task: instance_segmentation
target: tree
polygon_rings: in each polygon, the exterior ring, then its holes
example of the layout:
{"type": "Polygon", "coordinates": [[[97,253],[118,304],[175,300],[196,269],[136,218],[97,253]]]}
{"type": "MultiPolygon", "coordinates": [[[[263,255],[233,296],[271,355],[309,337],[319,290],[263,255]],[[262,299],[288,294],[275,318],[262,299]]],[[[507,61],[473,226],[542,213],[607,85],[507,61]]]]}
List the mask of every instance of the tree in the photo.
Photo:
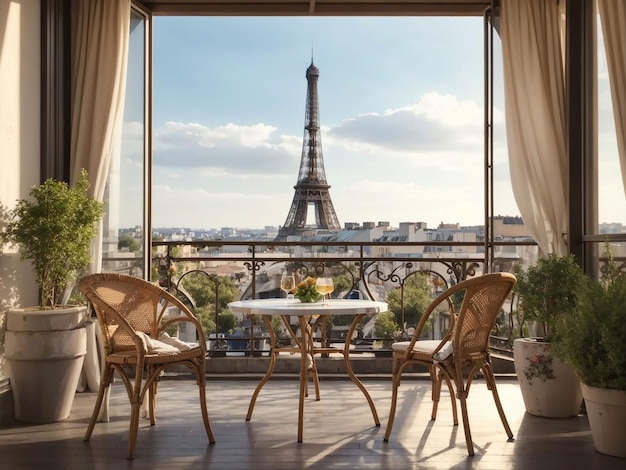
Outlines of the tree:
{"type": "Polygon", "coordinates": [[[224,276],[210,275],[198,270],[197,272],[187,274],[182,278],[181,285],[192,298],[198,308],[210,306],[214,306],[216,301],[216,282],[219,287],[218,310],[220,312],[228,309],[228,304],[238,298],[239,292],[233,281],[228,277],[224,276]]]}
{"type": "Polygon", "coordinates": [[[345,269],[341,268],[333,269],[331,274],[333,279],[334,289],[333,293],[335,297],[346,291],[352,290],[353,286],[353,275],[356,270],[355,266],[350,266],[346,267],[344,264],[345,269]]]}
{"type": "Polygon", "coordinates": [[[129,235],[124,235],[118,239],[118,250],[123,250],[121,249],[127,248],[129,252],[139,252],[141,249],[141,245],[139,241],[129,235]]]}
{"type": "MultiPolygon", "coordinates": [[[[424,312],[428,307],[432,301],[431,292],[431,284],[430,275],[426,273],[416,272],[410,275],[404,281],[403,287],[404,293],[404,320],[408,326],[416,326],[424,312]]],[[[389,310],[393,312],[397,323],[402,325],[402,301],[401,296],[402,292],[401,288],[396,288],[389,292],[387,299],[389,310]]]]}
{"type": "Polygon", "coordinates": [[[381,313],[376,316],[374,333],[376,337],[391,338],[398,329],[398,325],[395,319],[395,314],[391,311],[381,313]]]}
{"type": "Polygon", "coordinates": [[[195,313],[204,329],[205,334],[208,335],[216,332],[223,333],[231,333],[238,322],[237,317],[228,310],[228,303],[233,301],[238,298],[239,291],[230,277],[208,274],[202,271],[195,271],[182,276],[181,285],[187,295],[189,295],[195,304],[195,313]],[[218,298],[217,302],[218,320],[218,325],[215,324],[216,300],[216,284],[218,287],[218,298]]]}

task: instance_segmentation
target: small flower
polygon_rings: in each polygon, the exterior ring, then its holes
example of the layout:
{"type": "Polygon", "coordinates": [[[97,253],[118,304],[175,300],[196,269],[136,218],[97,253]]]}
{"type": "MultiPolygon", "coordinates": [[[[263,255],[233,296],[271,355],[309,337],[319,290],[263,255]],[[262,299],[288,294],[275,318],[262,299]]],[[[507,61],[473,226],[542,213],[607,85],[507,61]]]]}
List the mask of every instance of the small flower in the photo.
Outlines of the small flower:
{"type": "Polygon", "coordinates": [[[294,296],[302,302],[308,303],[311,302],[316,302],[322,298],[321,294],[318,293],[315,288],[316,284],[316,278],[308,276],[303,280],[297,284],[295,289],[294,296]]]}
{"type": "Polygon", "coordinates": [[[537,378],[544,382],[549,379],[554,379],[555,377],[552,365],[553,358],[550,354],[539,354],[529,358],[529,366],[524,369],[524,375],[532,386],[532,379],[537,378]]]}

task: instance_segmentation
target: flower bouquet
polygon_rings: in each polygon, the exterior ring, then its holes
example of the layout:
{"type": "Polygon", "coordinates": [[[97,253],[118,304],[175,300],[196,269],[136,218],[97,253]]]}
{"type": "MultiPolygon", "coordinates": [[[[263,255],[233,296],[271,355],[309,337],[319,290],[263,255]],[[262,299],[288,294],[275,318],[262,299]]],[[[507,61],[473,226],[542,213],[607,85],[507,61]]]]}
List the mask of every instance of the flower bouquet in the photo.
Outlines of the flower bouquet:
{"type": "Polygon", "coordinates": [[[316,291],[316,278],[308,276],[303,280],[296,285],[294,296],[304,303],[309,303],[316,302],[322,299],[322,295],[316,291]]]}

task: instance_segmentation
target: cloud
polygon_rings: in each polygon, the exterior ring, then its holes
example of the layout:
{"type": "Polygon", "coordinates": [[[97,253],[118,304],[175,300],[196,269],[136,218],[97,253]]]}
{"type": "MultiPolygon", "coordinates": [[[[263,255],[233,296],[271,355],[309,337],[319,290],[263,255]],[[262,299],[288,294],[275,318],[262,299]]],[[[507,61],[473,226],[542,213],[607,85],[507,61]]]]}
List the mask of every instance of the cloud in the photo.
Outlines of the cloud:
{"type": "Polygon", "coordinates": [[[357,143],[364,143],[393,151],[408,152],[427,152],[476,151],[482,149],[483,133],[483,108],[471,101],[459,101],[456,97],[433,92],[423,95],[418,103],[401,108],[387,110],[382,113],[369,113],[345,120],[341,125],[330,130],[328,134],[334,139],[357,143]]]}
{"type": "MultiPolygon", "coordinates": [[[[340,220],[428,220],[481,220],[483,177],[483,109],[475,102],[433,92],[423,95],[416,103],[380,112],[371,112],[343,120],[339,126],[322,128],[322,145],[324,164],[333,202],[340,220]]],[[[231,123],[213,127],[199,123],[167,122],[154,133],[154,180],[155,188],[155,223],[191,218],[205,227],[277,225],[283,223],[291,203],[302,151],[302,136],[287,135],[276,126],[265,123],[246,125],[231,123]],[[188,208],[190,200],[194,208],[202,207],[201,213],[188,208]]],[[[498,161],[498,180],[506,175],[505,161],[498,161]]],[[[501,121],[501,113],[495,111],[495,119],[501,121]]],[[[506,152],[501,141],[496,147],[506,152]]]]}
{"type": "Polygon", "coordinates": [[[231,123],[213,128],[197,123],[168,122],[154,132],[154,166],[219,170],[225,174],[271,174],[284,171],[285,166],[299,157],[301,142],[287,136],[274,136],[277,128],[261,123],[250,126],[244,126],[231,123]]]}
{"type": "MultiPolygon", "coordinates": [[[[324,154],[330,154],[328,150],[374,156],[380,161],[381,157],[409,159],[409,165],[446,165],[444,159],[454,163],[448,169],[455,171],[466,157],[483,152],[483,110],[477,103],[467,100],[463,101],[453,96],[433,92],[423,95],[417,103],[400,108],[387,110],[381,113],[373,112],[346,119],[337,127],[323,128],[322,150],[324,154]]],[[[154,166],[191,168],[213,175],[230,175],[241,177],[268,175],[290,175],[297,171],[302,149],[302,136],[279,135],[277,127],[262,123],[251,125],[238,125],[233,123],[212,127],[197,123],[168,122],[154,132],[154,166]]]]}

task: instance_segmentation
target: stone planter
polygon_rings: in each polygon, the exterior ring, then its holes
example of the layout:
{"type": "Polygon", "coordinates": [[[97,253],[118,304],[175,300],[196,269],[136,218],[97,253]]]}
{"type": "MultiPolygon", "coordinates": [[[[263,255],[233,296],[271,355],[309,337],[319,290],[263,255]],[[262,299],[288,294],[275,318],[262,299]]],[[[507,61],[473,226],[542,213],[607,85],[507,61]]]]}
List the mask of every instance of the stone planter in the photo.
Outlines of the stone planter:
{"type": "Polygon", "coordinates": [[[618,457],[626,457],[626,391],[597,388],[581,384],[594,445],[598,452],[618,457]]]}
{"type": "Polygon", "coordinates": [[[7,328],[5,338],[5,353],[10,369],[10,380],[15,406],[15,419],[27,423],[48,423],[68,419],[87,349],[87,338],[85,324],[86,306],[48,310],[28,309],[15,309],[7,311],[7,328]]]}
{"type": "Polygon", "coordinates": [[[515,369],[527,413],[537,416],[556,418],[574,417],[579,413],[582,402],[582,393],[579,380],[572,366],[558,358],[551,355],[550,350],[550,343],[533,338],[522,338],[514,340],[514,359],[515,369]]]}

